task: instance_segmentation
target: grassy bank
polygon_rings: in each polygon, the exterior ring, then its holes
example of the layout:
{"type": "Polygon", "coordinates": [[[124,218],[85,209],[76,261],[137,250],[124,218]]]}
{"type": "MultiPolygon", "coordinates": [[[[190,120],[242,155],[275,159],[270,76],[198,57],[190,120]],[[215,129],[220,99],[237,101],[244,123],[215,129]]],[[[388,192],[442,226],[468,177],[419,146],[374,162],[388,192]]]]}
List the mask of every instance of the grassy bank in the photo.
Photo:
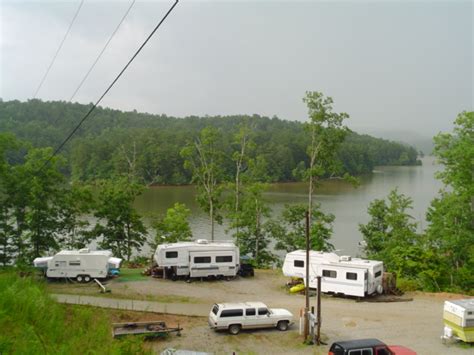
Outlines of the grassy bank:
{"type": "Polygon", "coordinates": [[[114,340],[111,335],[111,326],[109,316],[104,310],[100,310],[81,307],[66,307],[55,302],[49,295],[41,282],[36,281],[30,277],[20,277],[14,272],[0,272],[0,334],[0,354],[35,354],[39,353],[50,354],[138,354],[148,352],[142,346],[142,341],[138,338],[134,339],[114,340]]]}

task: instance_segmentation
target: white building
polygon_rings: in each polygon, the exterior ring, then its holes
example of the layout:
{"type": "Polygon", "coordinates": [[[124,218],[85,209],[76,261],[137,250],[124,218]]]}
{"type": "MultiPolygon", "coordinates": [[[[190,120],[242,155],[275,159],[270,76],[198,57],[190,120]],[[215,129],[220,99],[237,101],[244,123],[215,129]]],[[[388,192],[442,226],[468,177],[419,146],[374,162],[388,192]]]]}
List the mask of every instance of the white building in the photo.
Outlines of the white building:
{"type": "Polygon", "coordinates": [[[176,279],[181,276],[188,277],[206,277],[210,276],[221,277],[235,277],[239,268],[239,249],[233,242],[209,242],[203,238],[196,241],[162,244],[158,246],[154,256],[155,261],[159,268],[163,269],[164,278],[168,278],[176,279]]]}
{"type": "MultiPolygon", "coordinates": [[[[379,261],[361,259],[348,256],[339,256],[334,253],[315,251],[310,251],[309,280],[309,288],[317,288],[317,276],[321,276],[321,292],[328,293],[333,293],[363,297],[377,292],[382,293],[383,262],[379,261]]],[[[283,272],[285,276],[302,278],[306,285],[306,269],[305,265],[306,257],[306,250],[297,250],[287,254],[283,266],[283,272]]]]}

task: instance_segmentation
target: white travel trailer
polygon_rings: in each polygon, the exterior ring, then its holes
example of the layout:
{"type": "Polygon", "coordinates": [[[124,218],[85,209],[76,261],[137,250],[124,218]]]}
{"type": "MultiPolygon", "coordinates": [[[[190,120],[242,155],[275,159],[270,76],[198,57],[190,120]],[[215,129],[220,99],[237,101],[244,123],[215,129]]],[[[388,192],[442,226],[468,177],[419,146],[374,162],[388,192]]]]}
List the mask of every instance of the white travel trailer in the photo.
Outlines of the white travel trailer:
{"type": "Polygon", "coordinates": [[[86,248],[78,250],[64,250],[51,257],[44,257],[33,259],[34,266],[44,270],[45,274],[48,278],[74,278],[79,282],[88,282],[95,278],[102,279],[118,273],[122,259],[113,257],[111,251],[107,250],[91,251],[86,248]]]}
{"type": "MultiPolygon", "coordinates": [[[[321,292],[326,293],[334,293],[362,297],[376,293],[383,293],[382,283],[383,267],[383,262],[379,261],[361,259],[348,256],[338,256],[337,254],[317,251],[310,251],[309,280],[309,288],[317,288],[317,276],[321,276],[321,292]]],[[[306,284],[306,270],[305,266],[306,256],[306,251],[302,250],[297,250],[287,254],[283,266],[283,272],[285,276],[302,278],[306,284]]]]}
{"type": "Polygon", "coordinates": [[[162,244],[157,247],[154,257],[156,263],[158,267],[163,269],[163,277],[175,280],[179,277],[207,277],[211,276],[220,277],[235,277],[239,269],[239,249],[233,242],[209,242],[203,238],[196,241],[162,244]]]}

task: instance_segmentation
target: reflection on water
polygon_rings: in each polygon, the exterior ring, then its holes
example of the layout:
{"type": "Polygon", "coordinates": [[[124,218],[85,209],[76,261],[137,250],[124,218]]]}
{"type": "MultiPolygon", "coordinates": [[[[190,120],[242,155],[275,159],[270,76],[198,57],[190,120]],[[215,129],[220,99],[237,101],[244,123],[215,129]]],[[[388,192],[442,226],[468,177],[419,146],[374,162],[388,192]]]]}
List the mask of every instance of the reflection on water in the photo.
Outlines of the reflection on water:
{"type": "MultiPolygon", "coordinates": [[[[332,242],[341,253],[352,255],[358,254],[358,243],[362,237],[358,229],[358,223],[366,223],[369,219],[366,211],[371,200],[385,198],[391,190],[397,187],[400,192],[410,196],[413,200],[413,209],[411,214],[421,230],[426,226],[425,213],[430,202],[434,198],[441,186],[440,182],[433,177],[439,167],[434,164],[434,159],[430,157],[424,157],[422,166],[402,167],[378,167],[373,174],[361,177],[361,183],[359,187],[355,188],[347,182],[340,180],[326,181],[316,189],[314,200],[322,205],[323,210],[334,214],[336,218],[334,225],[334,231],[332,242]]],[[[142,214],[157,213],[163,213],[176,202],[184,203],[193,212],[190,221],[194,238],[210,238],[210,225],[206,214],[201,211],[194,198],[195,190],[193,186],[168,186],[150,188],[136,200],[136,206],[142,214]]],[[[286,204],[301,203],[307,203],[307,183],[280,183],[271,185],[265,196],[269,202],[275,217],[280,215],[286,204]]],[[[226,233],[226,225],[216,227],[216,240],[231,239],[231,235],[226,233]]]]}

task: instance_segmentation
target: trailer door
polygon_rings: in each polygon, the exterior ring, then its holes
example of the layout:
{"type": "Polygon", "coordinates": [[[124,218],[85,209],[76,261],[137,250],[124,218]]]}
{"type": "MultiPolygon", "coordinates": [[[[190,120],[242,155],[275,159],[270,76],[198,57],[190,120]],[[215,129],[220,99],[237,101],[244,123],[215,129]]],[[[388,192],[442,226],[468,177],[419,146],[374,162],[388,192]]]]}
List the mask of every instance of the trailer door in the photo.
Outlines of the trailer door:
{"type": "Polygon", "coordinates": [[[213,260],[212,252],[189,252],[190,262],[190,277],[206,277],[210,275],[215,275],[217,271],[218,267],[214,262],[213,264],[213,260]]]}

